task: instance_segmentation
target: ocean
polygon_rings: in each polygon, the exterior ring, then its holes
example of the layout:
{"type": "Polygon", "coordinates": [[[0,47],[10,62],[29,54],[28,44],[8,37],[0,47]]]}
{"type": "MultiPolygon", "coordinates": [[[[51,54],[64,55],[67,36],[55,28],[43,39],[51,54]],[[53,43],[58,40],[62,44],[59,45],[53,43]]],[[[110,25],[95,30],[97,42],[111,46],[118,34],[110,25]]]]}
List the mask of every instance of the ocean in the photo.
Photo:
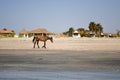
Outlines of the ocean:
{"type": "Polygon", "coordinates": [[[56,71],[52,72],[46,71],[13,71],[15,70],[11,71],[12,70],[7,71],[3,70],[5,71],[1,71],[0,74],[0,80],[119,80],[120,78],[120,72],[92,72],[82,71],[78,72],[62,71],[56,71]]]}

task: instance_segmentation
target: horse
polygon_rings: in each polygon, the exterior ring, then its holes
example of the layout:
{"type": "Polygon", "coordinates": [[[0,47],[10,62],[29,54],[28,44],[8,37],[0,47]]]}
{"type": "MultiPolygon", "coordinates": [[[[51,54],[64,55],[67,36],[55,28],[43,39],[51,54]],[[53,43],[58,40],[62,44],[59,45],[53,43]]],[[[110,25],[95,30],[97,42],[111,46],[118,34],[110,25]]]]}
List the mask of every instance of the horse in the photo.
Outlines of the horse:
{"type": "Polygon", "coordinates": [[[46,41],[49,40],[53,43],[53,38],[48,36],[34,36],[33,40],[32,40],[34,44],[33,48],[34,47],[35,49],[36,42],[39,49],[39,41],[40,41],[44,42],[44,46],[43,44],[42,48],[46,48],[46,41]]]}

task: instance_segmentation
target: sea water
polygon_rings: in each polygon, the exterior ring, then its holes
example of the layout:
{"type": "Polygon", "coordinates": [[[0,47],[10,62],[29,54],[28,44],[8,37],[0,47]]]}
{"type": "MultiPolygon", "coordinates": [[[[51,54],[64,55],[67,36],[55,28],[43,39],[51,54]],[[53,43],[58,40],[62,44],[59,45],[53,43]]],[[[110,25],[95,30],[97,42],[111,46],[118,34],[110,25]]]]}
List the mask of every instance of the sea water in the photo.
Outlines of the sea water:
{"type": "Polygon", "coordinates": [[[83,71],[77,72],[61,71],[55,71],[53,72],[49,71],[51,72],[47,71],[49,72],[45,71],[46,72],[42,71],[0,71],[0,80],[120,80],[120,72],[89,72],[83,71]]]}

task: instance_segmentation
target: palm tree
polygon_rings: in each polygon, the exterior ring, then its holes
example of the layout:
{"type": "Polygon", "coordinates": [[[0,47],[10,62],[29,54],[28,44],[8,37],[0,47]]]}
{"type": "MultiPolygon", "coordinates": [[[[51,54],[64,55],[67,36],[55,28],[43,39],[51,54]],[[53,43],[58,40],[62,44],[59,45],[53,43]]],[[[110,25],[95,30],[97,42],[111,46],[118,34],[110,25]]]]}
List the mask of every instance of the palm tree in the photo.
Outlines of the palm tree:
{"type": "Polygon", "coordinates": [[[89,31],[91,31],[93,35],[95,32],[95,34],[99,34],[99,38],[102,32],[103,32],[103,28],[101,24],[100,23],[96,24],[95,22],[90,22],[89,27],[89,31]]]}
{"type": "Polygon", "coordinates": [[[79,28],[77,30],[80,34],[82,38],[85,34],[85,29],[83,28],[79,28]]]}
{"type": "Polygon", "coordinates": [[[93,33],[95,32],[96,25],[95,22],[90,22],[89,26],[89,30],[93,33]]]}
{"type": "Polygon", "coordinates": [[[103,28],[101,24],[97,23],[99,24],[96,24],[96,34],[99,34],[99,38],[102,32],[103,32],[103,28]]]}
{"type": "Polygon", "coordinates": [[[120,30],[117,30],[117,36],[120,37],[120,30]]]}
{"type": "Polygon", "coordinates": [[[95,22],[90,22],[89,27],[89,29],[91,37],[95,35],[96,26],[95,22]]]}
{"type": "Polygon", "coordinates": [[[69,31],[69,35],[71,38],[74,31],[74,28],[72,27],[70,27],[68,33],[69,31]]]}

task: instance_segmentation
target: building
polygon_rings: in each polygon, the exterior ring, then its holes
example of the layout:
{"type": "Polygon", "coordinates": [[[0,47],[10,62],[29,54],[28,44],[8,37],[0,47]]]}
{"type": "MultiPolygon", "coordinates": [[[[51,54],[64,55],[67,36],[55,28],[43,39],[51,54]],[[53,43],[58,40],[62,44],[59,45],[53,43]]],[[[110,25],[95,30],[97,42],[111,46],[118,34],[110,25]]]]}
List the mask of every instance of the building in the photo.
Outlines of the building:
{"type": "Polygon", "coordinates": [[[48,35],[52,35],[53,33],[43,28],[37,28],[37,29],[30,31],[29,34],[33,36],[38,35],[44,36],[43,35],[45,36],[48,35]]]}
{"type": "Polygon", "coordinates": [[[81,37],[78,31],[74,31],[72,36],[75,38],[77,38],[81,37]]]}
{"type": "Polygon", "coordinates": [[[0,36],[3,37],[14,37],[15,33],[13,30],[3,29],[4,30],[0,30],[0,36]]]}
{"type": "Polygon", "coordinates": [[[24,29],[19,33],[19,37],[28,38],[29,36],[28,37],[29,32],[24,29]]]}

